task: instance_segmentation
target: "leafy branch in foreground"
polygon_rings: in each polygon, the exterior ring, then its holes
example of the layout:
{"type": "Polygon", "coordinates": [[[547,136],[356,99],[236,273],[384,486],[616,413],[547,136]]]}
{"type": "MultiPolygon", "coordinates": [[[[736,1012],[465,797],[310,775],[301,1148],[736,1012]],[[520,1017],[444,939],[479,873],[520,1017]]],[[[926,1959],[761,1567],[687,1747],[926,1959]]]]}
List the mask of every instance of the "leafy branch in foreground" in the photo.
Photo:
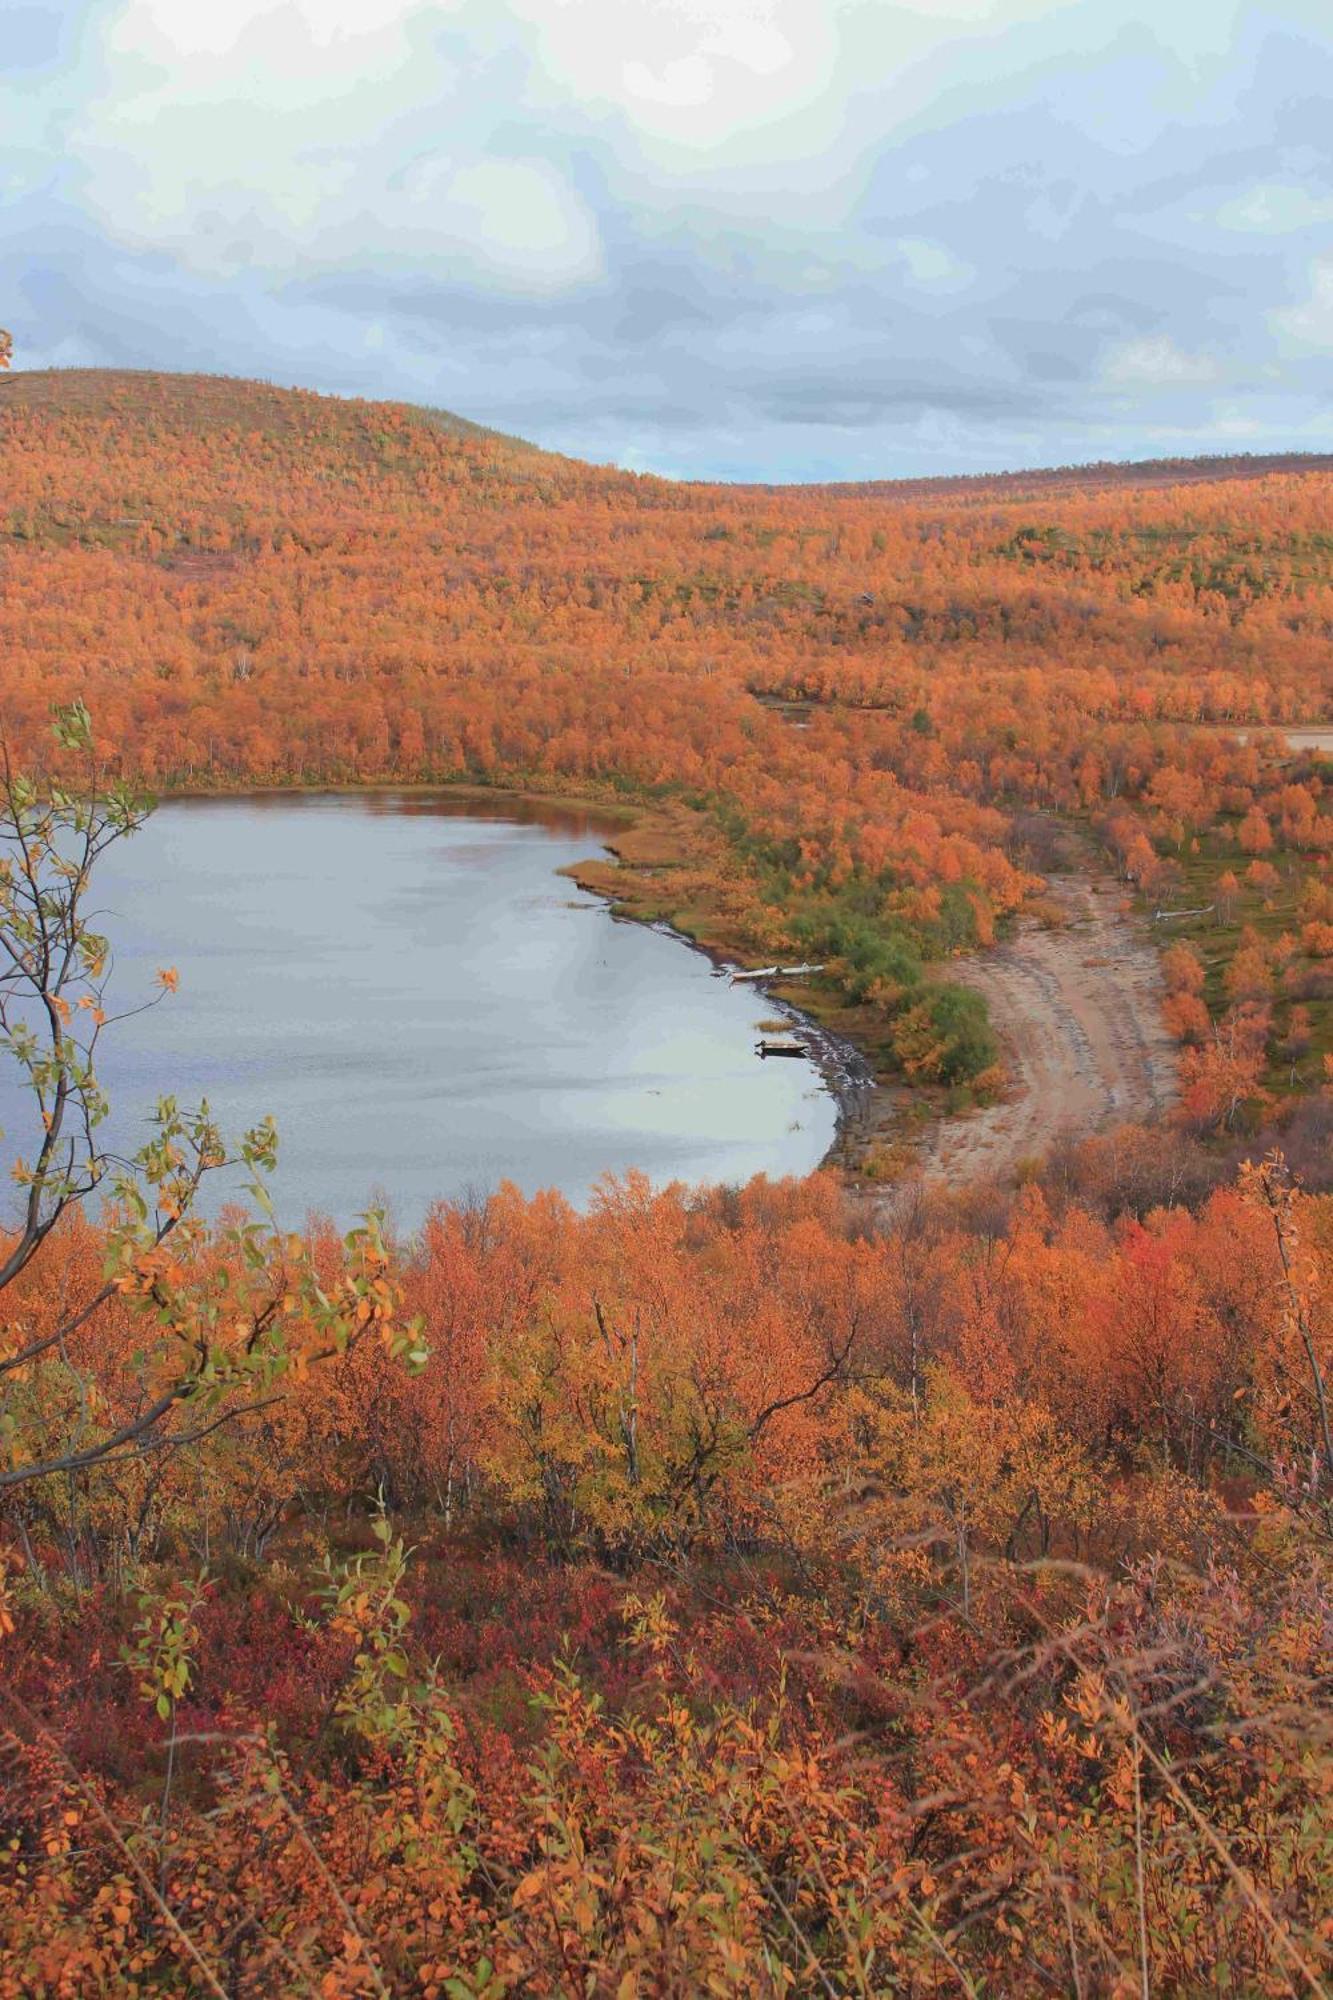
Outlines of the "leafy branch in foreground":
{"type": "MultiPolygon", "coordinates": [[[[276,1164],[277,1134],[267,1119],[229,1151],[206,1103],[186,1114],[171,1096],[158,1101],[150,1139],[128,1160],[102,1140],[109,1105],[97,1077],[97,1053],[104,1031],[128,1016],[109,1013],[110,945],[89,919],[88,899],[95,868],[110,847],[142,828],[152,804],[105,774],[97,762],[88,712],[78,703],[57,713],[55,731],[62,752],[80,768],[80,782],[19,772],[0,750],[0,1049],[12,1059],[35,1115],[35,1150],[13,1162],[22,1205],[12,1233],[0,1246],[0,1294],[24,1276],[63,1217],[100,1192],[110,1203],[102,1278],[51,1316],[24,1313],[0,1325],[0,1492],[47,1476],[179,1447],[275,1399],[284,1381],[375,1331],[395,1358],[423,1361],[415,1326],[404,1324],[377,1213],[347,1236],[344,1272],[331,1292],[322,1286],[307,1242],[277,1230],[265,1180],[276,1164]],[[117,1298],[143,1319],[145,1340],[134,1356],[135,1395],[113,1415],[78,1339],[117,1298]],[[244,1168],[253,1212],[211,1238],[195,1212],[205,1179],[232,1166],[244,1168]]],[[[163,970],[152,1005],[175,989],[176,973],[163,970]]]]}

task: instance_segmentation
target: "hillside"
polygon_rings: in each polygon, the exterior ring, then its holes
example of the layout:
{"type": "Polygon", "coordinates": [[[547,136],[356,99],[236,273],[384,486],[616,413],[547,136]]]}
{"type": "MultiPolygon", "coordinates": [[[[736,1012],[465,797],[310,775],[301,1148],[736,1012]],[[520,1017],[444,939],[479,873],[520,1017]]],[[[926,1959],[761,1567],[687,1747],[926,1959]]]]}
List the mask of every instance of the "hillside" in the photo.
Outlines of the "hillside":
{"type": "MultiPolygon", "coordinates": [[[[680,486],[565,460],[437,413],[217,379],[77,371],[13,377],[0,392],[0,633],[5,728],[18,748],[42,742],[52,701],[82,698],[130,773],[156,786],[466,780],[629,796],[653,812],[607,889],[729,951],[818,953],[834,970],[801,999],[918,1087],[969,1088],[999,1071],[979,999],[922,971],[993,938],[1039,890],[1045,838],[1033,813],[1089,821],[1116,864],[1144,894],[1203,903],[1250,813],[1264,821],[1243,868],[1289,837],[1322,866],[1329,820],[1318,769],[1288,771],[1278,745],[1240,744],[1197,723],[1323,721],[1332,696],[1333,564],[1328,470],[1222,461],[1203,484],[1191,464],[1168,486],[1160,464],[1096,490],[847,492],[680,486]]],[[[1206,942],[1209,1005],[1223,1008],[1225,964],[1249,926],[1284,940],[1291,980],[1312,983],[1315,1053],[1327,1044],[1306,863],[1293,862],[1277,894],[1259,877],[1206,942]]]]}
{"type": "Polygon", "coordinates": [[[1278,454],[1221,454],[1188,458],[1103,462],[1004,472],[823,484],[806,490],[852,498],[941,499],[952,494],[970,500],[1027,498],[1056,493],[1072,495],[1098,493],[1117,488],[1140,491],[1333,472],[1333,455],[1294,452],[1278,454]]]}
{"type": "Polygon", "coordinates": [[[346,450],[359,435],[370,436],[376,413],[395,413],[451,435],[511,444],[526,452],[534,448],[446,411],[336,397],[239,378],[211,375],[130,370],[68,368],[18,371],[0,378],[0,405],[55,414],[128,419],[200,437],[227,434],[238,428],[293,440],[339,439],[346,450]]]}
{"type": "Polygon", "coordinates": [[[1322,1994],[1333,1980],[1333,1436],[1333,766],[1308,728],[1330,716],[1333,474],[1305,463],[889,493],[681,486],[576,464],[437,414],[198,377],[20,375],[0,396],[0,1038],[31,1098],[0,1292],[0,1999],[207,1992],[228,2000],[910,1995],[1322,1994]],[[116,1027],[92,850],[137,823],[119,775],[165,787],[466,783],[616,800],[630,829],[583,880],[728,952],[824,966],[786,994],[862,1045],[885,1082],[839,1173],[711,1188],[604,1179],[585,1210],[510,1186],[431,1206],[421,1231],[270,1222],[271,1129],[233,1138],[167,1097],[135,1162],[106,1156],[94,1054],[116,1027]],[[214,1227],[196,1212],[231,1146],[259,1191],[214,1227]]]}
{"type": "MultiPolygon", "coordinates": [[[[377,463],[375,439],[382,422],[404,422],[453,436],[511,446],[514,476],[525,457],[551,464],[562,457],[444,410],[400,402],[338,397],[234,377],[135,370],[65,368],[0,375],[0,406],[139,421],[225,444],[241,432],[283,437],[306,448],[323,446],[377,463]]],[[[795,488],[762,483],[729,487],[733,492],[780,493],[791,491],[819,497],[900,499],[1028,497],[1047,492],[1096,492],[1116,487],[1138,490],[1333,471],[1333,454],[1294,452],[1106,462],[979,474],[814,483],[795,488]]],[[[611,487],[623,479],[638,484],[651,476],[618,474],[613,467],[594,468],[611,487]]],[[[684,491],[709,490],[707,482],[685,482],[684,491]]]]}

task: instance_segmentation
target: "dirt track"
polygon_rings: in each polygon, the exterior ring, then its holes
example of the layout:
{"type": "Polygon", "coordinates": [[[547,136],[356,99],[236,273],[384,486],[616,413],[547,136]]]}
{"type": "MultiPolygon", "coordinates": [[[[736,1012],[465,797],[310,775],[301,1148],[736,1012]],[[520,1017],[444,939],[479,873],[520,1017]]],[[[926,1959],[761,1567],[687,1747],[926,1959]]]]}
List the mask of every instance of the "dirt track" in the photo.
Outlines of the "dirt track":
{"type": "Polygon", "coordinates": [[[920,1149],[926,1181],[970,1181],[1011,1172],[1022,1159],[1042,1154],[1063,1134],[1082,1136],[1127,1120],[1149,1120],[1169,1106],[1176,1093],[1175,1050],[1160,1021],[1161,984],[1156,952],[1122,908],[1123,891],[1111,880],[1054,877],[1048,895],[1067,915],[1064,929],[1045,929],[1028,919],[1015,937],[996,950],[949,966],[949,975],[984,994],[1003,1046],[1012,1084],[1005,1102],[937,1127],[920,1149]]]}

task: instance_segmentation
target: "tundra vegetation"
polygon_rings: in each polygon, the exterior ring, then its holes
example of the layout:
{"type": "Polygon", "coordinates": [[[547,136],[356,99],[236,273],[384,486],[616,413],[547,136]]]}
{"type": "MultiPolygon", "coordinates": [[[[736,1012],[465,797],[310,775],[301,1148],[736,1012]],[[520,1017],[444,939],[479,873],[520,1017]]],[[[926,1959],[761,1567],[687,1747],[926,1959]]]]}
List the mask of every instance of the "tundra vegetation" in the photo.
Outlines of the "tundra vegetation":
{"type": "Polygon", "coordinates": [[[362,1995],[1322,1994],[1333,1982],[1333,1169],[1333,819],[1327,758],[1284,732],[1326,722],[1333,601],[1326,468],[1237,460],[930,486],[808,490],[690,488],[574,464],[438,415],[201,378],[16,375],[0,391],[4,771],[0,792],[0,1043],[28,1101],[0,1273],[0,1995],[362,1995]],[[853,1201],[839,1175],[699,1189],[607,1179],[586,1211],[510,1189],[434,1209],[417,1235],[273,1217],[266,1185],[279,1137],[263,1122],[236,1143],[169,1095],[135,1159],[110,1156],[96,1065],[124,996],[95,910],[98,856],[142,823],[145,789],[357,782],[490,784],[620,801],[636,815],[613,884],[625,903],[762,962],[823,961],[801,996],[934,1109],[1004,1090],[1003,1050],[951,963],[1039,915],[1053,869],[1109,870],[1161,952],[1162,1000],[1182,1083],[1169,1119],[1060,1141],[1011,1182],[911,1185],[853,1201]],[[247,1170],[248,1197],[214,1226],[197,1217],[199,1187],[229,1160],[247,1170]]]}

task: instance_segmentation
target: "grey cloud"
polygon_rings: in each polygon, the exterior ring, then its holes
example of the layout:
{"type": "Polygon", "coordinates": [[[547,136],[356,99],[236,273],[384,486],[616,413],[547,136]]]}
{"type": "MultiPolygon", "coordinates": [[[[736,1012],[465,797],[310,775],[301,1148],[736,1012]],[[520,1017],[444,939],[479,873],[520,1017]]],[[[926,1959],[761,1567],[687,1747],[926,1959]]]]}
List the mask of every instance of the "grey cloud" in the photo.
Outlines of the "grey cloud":
{"type": "MultiPolygon", "coordinates": [[[[1149,7],[1104,0],[1110,30],[1098,45],[1085,9],[1057,9],[991,37],[957,31],[918,63],[905,109],[881,113],[872,75],[839,74],[843,123],[823,151],[774,130],[772,158],[735,167],[705,151],[673,166],[627,109],[543,66],[537,33],[500,4],[403,15],[407,68],[393,71],[382,117],[344,128],[338,103],[305,112],[292,185],[247,182],[244,149],[171,231],[125,204],[108,215],[67,137],[107,85],[99,33],[130,0],[101,0],[98,9],[19,7],[5,24],[32,76],[45,78],[63,47],[49,105],[35,99],[14,157],[27,192],[0,221],[18,358],[225,370],[353,393],[427,400],[564,449],[694,476],[859,477],[1189,450],[1294,447],[1328,433],[1333,353],[1282,337],[1273,317],[1312,298],[1318,230],[1227,230],[1214,217],[1258,185],[1298,179],[1319,197],[1330,192],[1333,31],[1320,35],[1310,9],[1239,7],[1231,46],[1219,48],[1213,0],[1172,0],[1208,24],[1194,73],[1154,36],[1149,7]],[[421,246],[435,210],[427,198],[412,239],[391,222],[420,162],[437,162],[440,176],[492,160],[542,163],[596,232],[597,266],[540,287],[421,246]],[[218,217],[210,262],[188,238],[218,217]]],[[[866,60],[866,31],[893,9],[845,29],[845,63],[866,60]]],[[[531,217],[505,215],[520,263],[531,217]]]]}
{"type": "Polygon", "coordinates": [[[972,418],[1026,418],[1039,414],[1046,405],[1027,389],[990,388],[939,376],[927,379],[908,377],[840,386],[823,379],[782,383],[767,387],[757,400],[762,411],[780,421],[831,428],[865,428],[886,418],[919,417],[931,411],[972,418]]]}

